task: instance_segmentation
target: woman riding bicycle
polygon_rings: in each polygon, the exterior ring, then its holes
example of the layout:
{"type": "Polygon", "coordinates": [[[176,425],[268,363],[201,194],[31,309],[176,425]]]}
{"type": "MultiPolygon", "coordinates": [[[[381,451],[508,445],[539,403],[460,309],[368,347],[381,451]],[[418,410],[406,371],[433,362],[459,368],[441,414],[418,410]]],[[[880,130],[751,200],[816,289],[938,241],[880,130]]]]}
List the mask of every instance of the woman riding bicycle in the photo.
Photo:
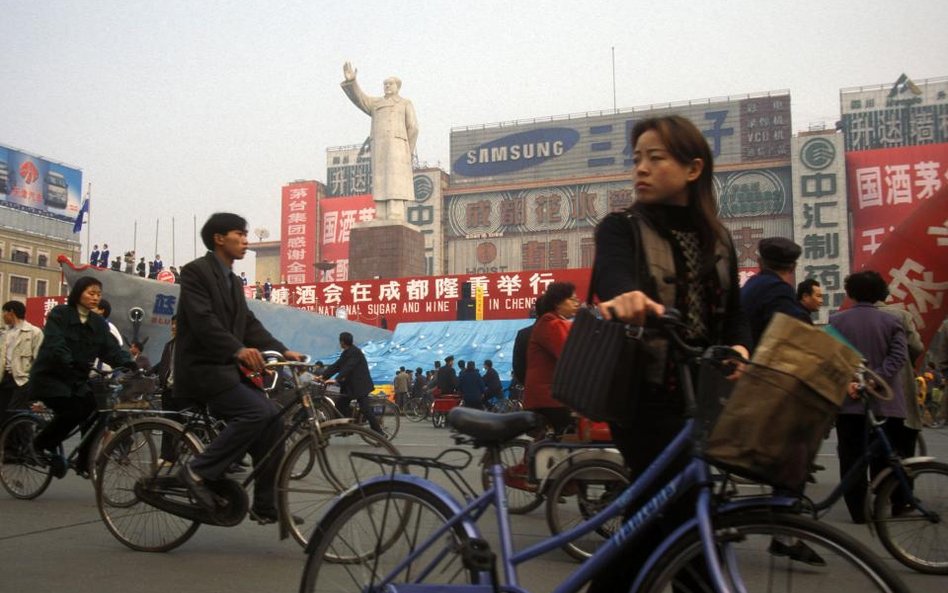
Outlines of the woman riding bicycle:
{"type": "MultiPolygon", "coordinates": [[[[112,366],[135,370],[137,366],[128,353],[120,348],[105,319],[92,311],[98,307],[102,292],[102,282],[90,276],[83,276],[74,283],[67,299],[67,304],[54,307],[47,316],[42,344],[30,374],[33,395],[54,412],[54,417],[35,438],[34,445],[37,451],[47,451],[51,472],[57,478],[63,477],[67,471],[66,460],[55,451],[69,433],[95,411],[96,403],[89,382],[89,373],[94,361],[98,359],[112,366]]],[[[77,473],[87,476],[90,469],[81,465],[88,459],[89,449],[93,444],[91,439],[79,450],[77,473]]]]}
{"type": "MultiPolygon", "coordinates": [[[[745,356],[750,339],[748,325],[740,309],[736,254],[730,235],[716,216],[712,153],[703,135],[689,120],[676,115],[638,121],[631,134],[636,202],[627,210],[606,216],[597,229],[593,282],[603,316],[637,324],[643,323],[647,313],[662,314],[666,305],[681,310],[691,331],[688,340],[694,345],[727,344],[745,356]]],[[[685,401],[666,360],[667,346],[647,342],[650,355],[643,382],[629,394],[628,421],[611,425],[612,434],[634,478],[642,473],[681,429],[685,421],[685,401]]],[[[692,512],[693,504],[685,499],[671,508],[661,527],[643,536],[638,545],[605,570],[593,582],[588,591],[627,591],[635,574],[654,547],[692,512]]]]}

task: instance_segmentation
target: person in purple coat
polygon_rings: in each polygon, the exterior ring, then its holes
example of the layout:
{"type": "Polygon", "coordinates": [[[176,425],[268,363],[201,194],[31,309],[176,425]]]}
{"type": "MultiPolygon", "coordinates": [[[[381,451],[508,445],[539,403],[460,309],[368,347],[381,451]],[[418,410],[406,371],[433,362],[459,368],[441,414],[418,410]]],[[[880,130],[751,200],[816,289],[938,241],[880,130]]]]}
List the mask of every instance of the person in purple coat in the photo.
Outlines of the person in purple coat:
{"type": "MultiPolygon", "coordinates": [[[[864,270],[845,277],[844,286],[847,296],[855,302],[855,306],[830,316],[829,324],[838,330],[862,355],[868,368],[878,374],[892,389],[892,398],[888,400],[874,400],[871,404],[874,413],[884,420],[883,429],[898,454],[903,457],[912,456],[912,438],[904,423],[906,412],[905,394],[898,378],[900,370],[908,359],[908,354],[905,330],[897,318],[876,308],[873,303],[887,299],[888,291],[886,283],[879,273],[871,270],[864,270]]],[[[855,465],[868,447],[865,411],[862,401],[851,394],[844,402],[836,423],[841,478],[855,465]]],[[[854,523],[865,523],[865,500],[868,483],[865,478],[845,493],[844,500],[854,523]]],[[[885,461],[880,459],[870,463],[870,473],[872,477],[886,467],[885,461]]]]}

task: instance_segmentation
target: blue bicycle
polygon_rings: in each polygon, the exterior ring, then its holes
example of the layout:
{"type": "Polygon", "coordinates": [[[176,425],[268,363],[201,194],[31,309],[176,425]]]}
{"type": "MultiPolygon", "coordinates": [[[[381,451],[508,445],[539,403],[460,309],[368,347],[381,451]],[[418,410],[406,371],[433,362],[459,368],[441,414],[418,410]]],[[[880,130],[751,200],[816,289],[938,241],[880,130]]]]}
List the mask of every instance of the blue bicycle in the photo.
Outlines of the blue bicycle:
{"type": "MultiPolygon", "coordinates": [[[[694,516],[663,541],[643,565],[631,590],[636,592],[703,591],[720,593],[770,591],[813,591],[908,592],[907,587],[867,548],[842,532],[799,513],[799,501],[791,497],[766,497],[732,500],[717,495],[708,465],[697,455],[693,437],[694,421],[690,421],[647,471],[590,519],[566,531],[518,551],[514,547],[507,505],[501,464],[491,466],[493,485],[483,493],[467,495],[462,503],[437,483],[417,475],[398,474],[370,479],[343,493],[328,509],[309,541],[300,592],[470,593],[527,592],[520,584],[517,567],[622,517],[626,509],[646,492],[657,492],[625,521],[595,553],[554,589],[554,593],[575,593],[627,548],[643,530],[659,521],[663,510],[681,497],[695,493],[694,516]],[[825,559],[825,567],[808,566],[769,551],[774,538],[797,538],[825,559]],[[478,521],[493,508],[498,533],[488,541],[478,527],[478,521]],[[690,457],[685,468],[662,486],[657,481],[673,463],[690,457]]],[[[448,421],[462,440],[495,452],[509,440],[538,426],[538,418],[528,411],[499,415],[459,407],[450,413],[448,421]]],[[[685,394],[694,396],[687,364],[711,361],[722,349],[696,350],[683,343],[677,333],[680,322],[666,315],[658,324],[671,341],[685,394]]],[[[377,462],[394,466],[404,464],[456,474],[462,466],[435,459],[370,455],[377,462]]]]}

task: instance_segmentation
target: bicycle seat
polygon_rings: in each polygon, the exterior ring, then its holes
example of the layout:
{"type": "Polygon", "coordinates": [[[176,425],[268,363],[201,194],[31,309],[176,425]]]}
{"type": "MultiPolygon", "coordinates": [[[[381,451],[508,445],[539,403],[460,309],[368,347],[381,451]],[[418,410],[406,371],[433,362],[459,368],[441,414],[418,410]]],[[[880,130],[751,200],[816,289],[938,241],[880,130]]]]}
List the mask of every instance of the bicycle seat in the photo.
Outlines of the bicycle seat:
{"type": "Polygon", "coordinates": [[[541,425],[543,421],[540,416],[532,412],[527,411],[499,414],[471,408],[455,407],[449,413],[447,417],[447,424],[458,432],[471,437],[481,444],[499,444],[510,440],[541,425]]]}

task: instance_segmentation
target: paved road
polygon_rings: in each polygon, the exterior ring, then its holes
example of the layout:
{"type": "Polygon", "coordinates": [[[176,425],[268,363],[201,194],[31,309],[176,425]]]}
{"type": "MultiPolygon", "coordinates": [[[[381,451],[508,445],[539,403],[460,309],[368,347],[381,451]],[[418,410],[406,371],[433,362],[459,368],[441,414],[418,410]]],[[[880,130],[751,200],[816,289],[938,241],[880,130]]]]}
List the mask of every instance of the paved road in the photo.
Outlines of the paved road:
{"type": "MultiPolygon", "coordinates": [[[[303,564],[302,550],[291,540],[279,542],[276,527],[246,522],[234,528],[202,527],[192,539],[177,550],[164,554],[137,553],[124,547],[111,536],[99,520],[90,484],[72,474],[54,483],[40,499],[27,502],[14,500],[0,490],[0,593],[35,591],[81,593],[160,593],[196,591],[230,593],[296,591],[303,564]]],[[[564,553],[557,550],[536,561],[520,574],[523,584],[538,592],[550,590],[577,565],[564,553]]],[[[405,423],[396,443],[405,454],[436,454],[453,444],[447,431],[434,429],[430,424],[405,423]]],[[[519,547],[532,543],[548,534],[542,509],[525,516],[514,518],[515,544],[519,547]]],[[[945,578],[917,574],[890,559],[890,563],[916,593],[940,593],[945,590],[945,578]]],[[[886,559],[884,548],[872,539],[867,528],[849,524],[843,506],[836,507],[825,519],[861,540],[886,559]]],[[[829,469],[819,475],[820,483],[808,491],[817,498],[836,482],[835,443],[831,437],[818,460],[829,469]]],[[[931,452],[941,459],[948,459],[948,429],[925,430],[931,452]]]]}

